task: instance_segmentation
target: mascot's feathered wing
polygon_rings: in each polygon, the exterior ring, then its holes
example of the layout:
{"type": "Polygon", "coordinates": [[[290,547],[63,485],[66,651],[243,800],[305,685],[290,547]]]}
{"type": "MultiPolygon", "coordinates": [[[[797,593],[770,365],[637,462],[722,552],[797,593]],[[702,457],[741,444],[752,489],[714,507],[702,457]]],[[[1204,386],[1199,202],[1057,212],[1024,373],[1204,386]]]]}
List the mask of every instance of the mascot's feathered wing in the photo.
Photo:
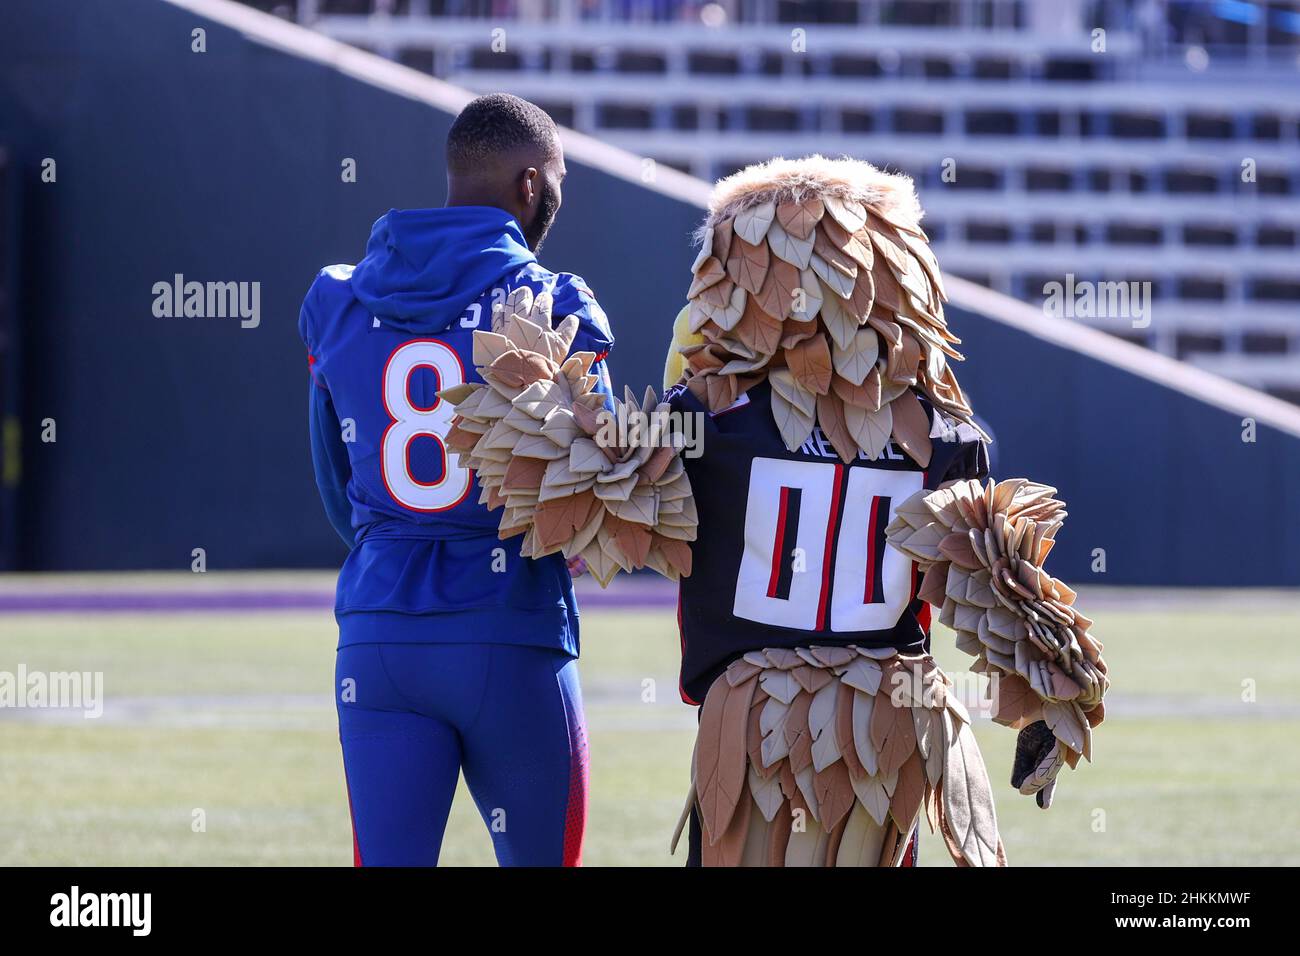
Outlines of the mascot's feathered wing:
{"type": "MultiPolygon", "coordinates": [[[[664,387],[679,382],[714,413],[726,410],[758,382],[769,381],[772,413],[786,449],[799,449],[818,426],[843,462],[877,458],[891,441],[924,469],[932,457],[933,442],[959,431],[981,436],[951,365],[961,357],[942,313],[945,294],[910,181],[856,161],[813,158],[752,166],[718,183],[702,230],[686,307],[676,321],[664,387]]],[[[705,865],[898,865],[922,815],[961,865],[1005,864],[988,778],[964,706],[930,655],[811,642],[806,648],[756,647],[732,661],[711,686],[703,704],[687,810],[698,814],[705,865]]],[[[567,355],[571,333],[564,321],[553,328],[547,298],[516,294],[494,317],[494,332],[476,332],[475,362],[487,385],[464,385],[443,393],[459,411],[446,445],[477,471],[485,504],[502,507],[501,537],[523,534],[522,554],[582,555],[603,585],[620,569],[650,567],[670,577],[689,575],[698,515],[674,435],[657,429],[605,428],[636,413],[668,410],[654,395],[609,402],[593,391],[589,355],[567,355]]],[[[923,572],[918,596],[933,605],[992,683],[994,720],[1020,729],[1012,784],[1047,807],[1060,768],[1091,756],[1091,731],[1104,717],[1105,663],[1069,588],[1042,569],[1066,513],[1054,489],[1019,478],[1000,482],[950,481],[894,505],[886,537],[923,572]]]]}

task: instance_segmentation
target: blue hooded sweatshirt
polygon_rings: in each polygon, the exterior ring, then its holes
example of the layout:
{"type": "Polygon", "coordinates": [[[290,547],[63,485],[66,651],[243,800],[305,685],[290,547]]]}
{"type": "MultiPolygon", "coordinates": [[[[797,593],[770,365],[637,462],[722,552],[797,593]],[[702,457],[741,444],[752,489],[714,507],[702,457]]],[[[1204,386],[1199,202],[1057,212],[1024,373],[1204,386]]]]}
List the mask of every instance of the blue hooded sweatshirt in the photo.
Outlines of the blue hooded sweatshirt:
{"type": "Polygon", "coordinates": [[[392,210],[373,224],[365,258],[356,266],[334,265],[321,270],[304,300],[299,323],[311,371],[310,425],[316,481],[329,518],[351,550],[339,576],[335,614],[390,612],[385,640],[464,641],[468,632],[499,643],[527,643],[577,652],[576,614],[568,572],[560,554],[533,561],[518,554],[518,539],[497,539],[499,516],[480,503],[477,482],[441,444],[454,411],[435,394],[462,381],[480,382],[472,360],[473,331],[490,328],[492,307],[521,285],[553,294],[553,320],[576,314],[580,326],[571,351],[594,351],[601,391],[610,392],[604,360],[613,343],[605,315],[581,277],[545,270],[528,248],[517,220],[494,207],[449,207],[440,209],[392,210]],[[427,615],[439,615],[437,627],[429,627],[427,615]]]}

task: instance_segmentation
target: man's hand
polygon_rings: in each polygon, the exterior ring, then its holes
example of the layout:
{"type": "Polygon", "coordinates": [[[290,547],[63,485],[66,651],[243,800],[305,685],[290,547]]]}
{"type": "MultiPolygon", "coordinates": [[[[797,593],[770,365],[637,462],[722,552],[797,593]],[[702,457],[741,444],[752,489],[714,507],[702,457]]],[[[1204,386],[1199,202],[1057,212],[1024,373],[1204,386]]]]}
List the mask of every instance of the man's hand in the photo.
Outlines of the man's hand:
{"type": "Polygon", "coordinates": [[[1039,720],[1021,729],[1017,738],[1011,783],[1023,795],[1036,794],[1038,805],[1044,809],[1050,808],[1056,777],[1065,761],[1065,752],[1063,746],[1044,721],[1039,720]]]}
{"type": "Polygon", "coordinates": [[[567,560],[567,566],[572,577],[577,577],[586,572],[587,568],[586,560],[579,555],[567,560]]]}

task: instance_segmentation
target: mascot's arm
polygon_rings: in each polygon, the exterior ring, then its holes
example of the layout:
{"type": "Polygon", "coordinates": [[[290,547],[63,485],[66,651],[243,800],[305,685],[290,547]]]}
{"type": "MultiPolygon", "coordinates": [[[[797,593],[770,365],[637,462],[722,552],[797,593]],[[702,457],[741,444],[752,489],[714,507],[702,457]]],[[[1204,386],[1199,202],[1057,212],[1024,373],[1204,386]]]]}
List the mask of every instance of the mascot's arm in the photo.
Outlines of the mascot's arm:
{"type": "Polygon", "coordinates": [[[521,287],[508,296],[494,330],[474,332],[473,361],[486,384],[466,383],[438,393],[457,408],[444,444],[458,455],[461,465],[476,471],[481,490],[480,501],[492,509],[501,508],[500,538],[522,535],[521,555],[534,558],[562,551],[566,558],[583,557],[591,574],[605,586],[618,571],[648,567],[672,579],[689,575],[697,522],[695,507],[675,436],[666,428],[668,407],[649,388],[639,404],[628,390],[623,401],[607,402],[592,371],[594,352],[569,353],[578,323],[572,315],[553,327],[550,295],[521,287]]]}
{"type": "Polygon", "coordinates": [[[1103,697],[1108,686],[1101,644],[1088,633],[1092,622],[1074,608],[1075,592],[1042,569],[1065,517],[1064,503],[1054,498],[1056,489],[1020,478],[985,485],[975,480],[949,481],[933,491],[921,491],[900,505],[886,533],[891,544],[920,565],[925,574],[917,596],[940,609],[940,621],[956,631],[958,647],[976,658],[971,670],[988,674],[992,682],[994,721],[1020,729],[1012,783],[1024,794],[1037,794],[1039,806],[1047,807],[1061,764],[1076,765],[1080,756],[1091,761],[1092,730],[1104,717],[1103,697]]]}
{"type": "Polygon", "coordinates": [[[681,380],[686,370],[686,362],[681,350],[692,345],[704,344],[706,340],[702,334],[690,332],[689,317],[690,308],[689,303],[678,312],[673,324],[673,337],[666,357],[663,382],[663,389],[667,391],[681,380]]]}

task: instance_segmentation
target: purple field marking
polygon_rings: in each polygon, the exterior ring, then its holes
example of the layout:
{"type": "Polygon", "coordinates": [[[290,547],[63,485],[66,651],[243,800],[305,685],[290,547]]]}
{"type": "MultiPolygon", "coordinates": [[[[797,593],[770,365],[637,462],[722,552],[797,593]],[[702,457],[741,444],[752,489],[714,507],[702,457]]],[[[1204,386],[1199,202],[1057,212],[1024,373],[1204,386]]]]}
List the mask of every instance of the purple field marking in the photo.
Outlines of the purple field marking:
{"type": "MultiPolygon", "coordinates": [[[[333,589],[226,589],[206,591],[188,589],[180,590],[114,590],[72,589],[30,593],[0,592],[0,613],[196,613],[221,611],[332,610],[334,603],[333,589]]],[[[629,582],[624,586],[604,590],[580,586],[578,594],[578,608],[639,609],[673,608],[676,603],[676,588],[666,582],[629,582]]]]}
{"type": "Polygon", "coordinates": [[[334,601],[333,591],[275,590],[226,590],[207,592],[187,591],[112,591],[71,590],[32,594],[0,593],[0,613],[55,612],[88,612],[103,613],[126,612],[195,612],[214,611],[305,610],[332,609],[334,601]]]}

